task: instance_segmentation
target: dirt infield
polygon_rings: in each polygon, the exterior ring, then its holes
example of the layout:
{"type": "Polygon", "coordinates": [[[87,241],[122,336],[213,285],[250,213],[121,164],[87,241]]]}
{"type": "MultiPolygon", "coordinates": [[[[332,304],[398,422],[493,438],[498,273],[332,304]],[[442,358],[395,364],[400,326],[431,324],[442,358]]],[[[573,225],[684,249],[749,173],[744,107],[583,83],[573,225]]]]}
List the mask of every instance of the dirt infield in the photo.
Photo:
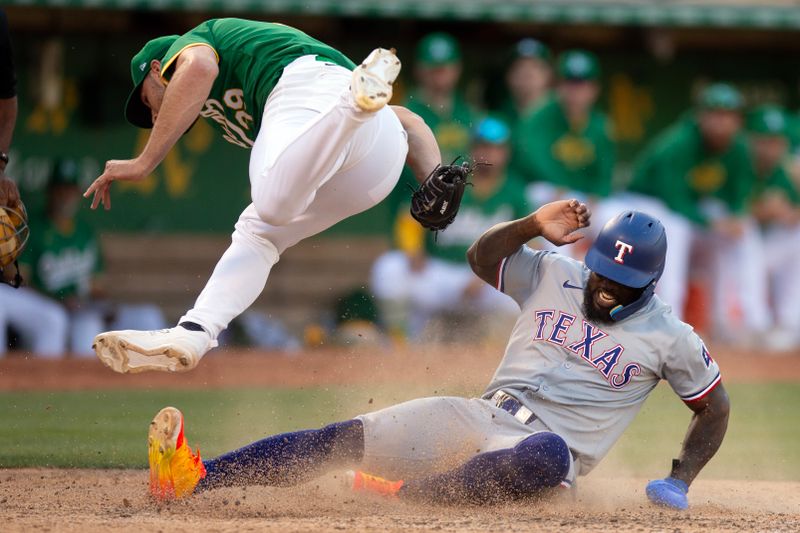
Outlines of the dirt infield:
{"type": "MultiPolygon", "coordinates": [[[[503,354],[503,346],[476,347],[472,346],[411,346],[394,350],[362,346],[355,348],[324,348],[297,355],[222,349],[210,353],[195,370],[184,374],[149,373],[134,375],[115,374],[94,359],[67,359],[52,361],[33,359],[17,354],[0,360],[0,390],[71,390],[105,388],[191,388],[255,386],[300,387],[307,386],[400,383],[429,383],[454,389],[481,388],[487,383],[503,354]]],[[[719,362],[725,382],[800,382],[800,354],[755,354],[751,352],[716,350],[712,348],[711,353],[719,362]]]]}
{"type": "Polygon", "coordinates": [[[144,471],[28,470],[0,470],[0,516],[4,531],[31,531],[164,530],[172,532],[205,530],[222,531],[405,531],[410,530],[461,531],[552,531],[558,529],[572,531],[798,531],[800,527],[800,483],[698,481],[692,489],[693,508],[685,514],[647,506],[643,492],[644,480],[585,480],[577,501],[565,496],[555,501],[516,503],[485,508],[471,507],[443,507],[358,497],[348,494],[333,476],[292,489],[256,487],[222,489],[197,495],[187,501],[159,507],[146,498],[147,475],[144,471]]]}
{"type": "MultiPolygon", "coordinates": [[[[200,494],[185,502],[158,507],[146,497],[147,473],[139,470],[0,469],[0,528],[4,531],[103,531],[107,530],[154,531],[399,531],[403,530],[468,531],[685,531],[800,531],[800,482],[697,480],[690,493],[692,507],[686,514],[650,507],[642,490],[647,480],[626,478],[612,479],[591,476],[581,480],[577,501],[565,496],[554,501],[517,503],[487,508],[444,507],[355,497],[343,490],[335,475],[291,490],[257,487],[223,489],[200,494]]],[[[473,347],[423,348],[386,352],[362,347],[353,350],[325,349],[297,356],[230,351],[211,354],[196,370],[186,374],[117,375],[93,360],[40,361],[17,355],[0,361],[0,390],[67,390],[109,388],[197,388],[249,386],[294,387],[361,384],[372,386],[412,384],[466,390],[478,390],[486,384],[502,353],[502,347],[478,348],[473,347]]],[[[754,356],[747,353],[714,353],[728,382],[800,381],[800,354],[784,356],[754,356]]]]}

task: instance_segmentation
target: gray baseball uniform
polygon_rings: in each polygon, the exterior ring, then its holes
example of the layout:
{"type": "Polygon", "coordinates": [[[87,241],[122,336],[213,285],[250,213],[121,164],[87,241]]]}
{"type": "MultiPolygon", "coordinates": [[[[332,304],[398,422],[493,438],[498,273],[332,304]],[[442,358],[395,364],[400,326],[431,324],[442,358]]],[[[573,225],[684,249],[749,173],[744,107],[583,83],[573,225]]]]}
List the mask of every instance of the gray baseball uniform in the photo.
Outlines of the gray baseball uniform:
{"type": "Polygon", "coordinates": [[[563,437],[572,452],[574,463],[565,482],[572,482],[576,473],[585,475],[601,460],[632,420],[659,380],[664,378],[684,401],[700,400],[720,382],[720,370],[692,328],[678,320],[658,297],[654,297],[645,307],[623,321],[601,327],[588,323],[583,316],[583,288],[590,273],[582,263],[554,253],[523,247],[502,262],[498,274],[498,288],[516,300],[522,309],[513,331],[503,359],[482,399],[446,398],[422,398],[358,417],[364,423],[365,441],[364,468],[380,475],[402,478],[450,468],[479,453],[511,447],[537,431],[551,431],[563,437]],[[535,416],[526,423],[499,408],[491,398],[500,390],[516,398],[535,416]]]}
{"type": "Polygon", "coordinates": [[[498,287],[521,305],[522,312],[514,328],[504,357],[484,395],[489,398],[497,390],[515,391],[515,397],[527,407],[551,430],[566,440],[576,459],[579,474],[586,474],[600,461],[632,421],[646,398],[661,379],[665,379],[682,400],[689,401],[700,399],[720,382],[720,371],[701,340],[688,325],[678,320],[656,295],[644,308],[623,321],[598,327],[586,321],[583,314],[583,289],[590,272],[582,263],[555,253],[522,248],[502,262],[498,276],[498,287]]]}

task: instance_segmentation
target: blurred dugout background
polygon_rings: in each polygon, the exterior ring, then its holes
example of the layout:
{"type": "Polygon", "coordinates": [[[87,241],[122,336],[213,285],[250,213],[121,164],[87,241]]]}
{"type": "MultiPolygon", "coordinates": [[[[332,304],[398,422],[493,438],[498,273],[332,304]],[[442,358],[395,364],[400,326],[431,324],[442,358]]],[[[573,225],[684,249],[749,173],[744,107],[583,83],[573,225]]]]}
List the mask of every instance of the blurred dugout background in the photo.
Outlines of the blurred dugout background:
{"type": "MultiPolygon", "coordinates": [[[[147,39],[160,35],[185,32],[207,18],[232,16],[280,22],[297,27],[358,60],[376,46],[394,46],[405,63],[395,101],[402,101],[411,89],[417,41],[432,31],[446,31],[460,42],[463,70],[460,89],[476,110],[493,109],[507,98],[504,77],[510,48],[522,38],[533,37],[547,44],[555,55],[568,48],[584,48],[597,54],[601,68],[599,108],[609,114],[618,148],[613,178],[620,184],[628,179],[633,160],[647,142],[691,107],[694,97],[712,81],[731,81],[742,93],[748,107],[772,102],[795,112],[800,106],[800,2],[791,0],[555,0],[438,0],[383,2],[360,0],[197,0],[12,0],[4,2],[14,47],[18,83],[19,111],[7,174],[17,180],[33,217],[44,209],[44,194],[54,160],[71,157],[77,164],[81,188],[98,176],[105,160],[132,157],[142,147],[147,135],[124,122],[122,110],[130,86],[129,59],[147,39]]],[[[88,212],[88,201],[79,216],[101,234],[109,299],[155,302],[171,321],[191,305],[227,242],[233,223],[249,199],[247,152],[226,143],[202,121],[180,142],[155,174],[140,184],[115,184],[113,210],[88,212]]],[[[368,288],[370,264],[392,244],[393,202],[385,202],[370,211],[338,225],[319,238],[289,251],[275,270],[256,308],[287,323],[292,334],[311,343],[318,342],[327,326],[348,310],[341,297],[353,288],[368,288]],[[308,324],[322,324],[319,332],[308,324]]],[[[692,317],[703,326],[702,314],[692,317]]]]}

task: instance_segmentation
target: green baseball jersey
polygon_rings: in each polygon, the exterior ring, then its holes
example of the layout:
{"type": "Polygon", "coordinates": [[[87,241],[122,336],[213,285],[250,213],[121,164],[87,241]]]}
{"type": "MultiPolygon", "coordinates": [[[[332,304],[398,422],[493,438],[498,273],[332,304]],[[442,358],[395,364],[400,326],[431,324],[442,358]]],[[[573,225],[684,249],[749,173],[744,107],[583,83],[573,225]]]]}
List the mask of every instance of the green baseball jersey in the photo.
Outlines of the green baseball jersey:
{"type": "MultiPolygon", "coordinates": [[[[474,110],[468,105],[463,97],[457,92],[454,96],[452,109],[447,112],[441,109],[437,109],[426,102],[419,91],[413,91],[403,105],[421,117],[426,124],[433,132],[442,155],[443,164],[450,164],[457,156],[468,157],[471,132],[476,115],[474,110]]],[[[416,189],[419,185],[412,171],[406,165],[397,184],[385,202],[393,220],[398,211],[410,202],[410,189],[416,189]]]]}
{"type": "Polygon", "coordinates": [[[75,221],[73,227],[68,230],[58,229],[49,219],[32,220],[30,237],[22,260],[30,267],[32,274],[31,284],[45,294],[57,299],[88,296],[91,286],[92,277],[102,271],[102,261],[97,240],[94,232],[90,226],[80,221],[75,221]]]}
{"type": "Polygon", "coordinates": [[[442,109],[432,105],[427,102],[420,91],[414,91],[404,104],[409,110],[420,116],[433,132],[442,154],[442,161],[449,164],[455,157],[466,155],[469,148],[472,127],[476,116],[475,112],[467,103],[461,94],[457,92],[453,95],[452,107],[448,110],[442,109]]]}
{"type": "Polygon", "coordinates": [[[661,199],[672,210],[701,225],[708,224],[708,219],[700,207],[704,199],[711,198],[721,200],[733,214],[744,213],[754,180],[749,152],[744,137],[739,134],[727,150],[720,154],[709,153],[705,146],[695,118],[690,116],[682,119],[655,138],[645,150],[635,164],[630,190],[661,199]]]}
{"type": "Polygon", "coordinates": [[[231,18],[207,20],[176,40],[169,49],[162,60],[162,77],[167,80],[171,77],[174,63],[181,52],[192,46],[207,45],[214,50],[218,60],[219,71],[200,115],[211,120],[227,141],[244,148],[251,148],[259,130],[266,101],[282,74],[284,68],[297,58],[307,55],[316,55],[323,59],[353,70],[355,65],[342,53],[294,28],[282,24],[262,22],[231,18]]]}
{"type": "Polygon", "coordinates": [[[794,185],[790,177],[785,163],[776,166],[771,173],[761,176],[757,175],[751,192],[751,197],[753,201],[760,199],[762,196],[770,192],[778,192],[782,194],[795,206],[800,206],[800,193],[794,185]]]}
{"type": "Polygon", "coordinates": [[[426,232],[426,250],[429,256],[455,262],[464,263],[466,259],[466,252],[470,245],[488,229],[496,224],[526,216],[530,212],[525,200],[524,187],[518,179],[508,175],[491,195],[483,198],[476,196],[473,187],[467,187],[464,193],[459,211],[453,223],[435,237],[432,232],[426,232]]]}
{"type": "Polygon", "coordinates": [[[529,182],[542,181],[573,190],[601,197],[608,196],[611,192],[615,159],[615,144],[611,138],[609,122],[605,114],[592,109],[586,124],[570,124],[557,98],[553,97],[544,103],[531,114],[518,123],[514,137],[512,165],[516,172],[529,182]]]}
{"type": "Polygon", "coordinates": [[[519,124],[529,117],[544,104],[549,102],[552,97],[545,95],[531,106],[523,110],[518,108],[511,97],[506,97],[497,108],[491,114],[502,120],[508,125],[512,132],[512,137],[516,137],[516,132],[519,124]]]}

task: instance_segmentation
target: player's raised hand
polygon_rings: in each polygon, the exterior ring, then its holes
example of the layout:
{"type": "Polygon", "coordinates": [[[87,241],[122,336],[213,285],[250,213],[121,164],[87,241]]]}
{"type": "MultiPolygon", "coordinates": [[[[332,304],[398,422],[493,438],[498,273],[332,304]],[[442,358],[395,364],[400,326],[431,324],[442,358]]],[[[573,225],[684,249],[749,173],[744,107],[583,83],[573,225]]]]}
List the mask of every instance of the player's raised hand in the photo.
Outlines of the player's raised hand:
{"type": "Polygon", "coordinates": [[[539,234],[555,245],[559,246],[576,242],[585,236],[576,231],[589,225],[591,213],[586,205],[575,199],[551,202],[542,206],[533,214],[539,225],[539,234]]]}
{"type": "Polygon", "coordinates": [[[150,171],[136,159],[132,160],[111,160],[106,163],[103,174],[96,179],[89,187],[83,195],[86,199],[92,195],[94,195],[90,209],[96,209],[101,202],[106,210],[111,209],[110,190],[110,186],[113,181],[139,181],[145,178],[150,171]]]}

